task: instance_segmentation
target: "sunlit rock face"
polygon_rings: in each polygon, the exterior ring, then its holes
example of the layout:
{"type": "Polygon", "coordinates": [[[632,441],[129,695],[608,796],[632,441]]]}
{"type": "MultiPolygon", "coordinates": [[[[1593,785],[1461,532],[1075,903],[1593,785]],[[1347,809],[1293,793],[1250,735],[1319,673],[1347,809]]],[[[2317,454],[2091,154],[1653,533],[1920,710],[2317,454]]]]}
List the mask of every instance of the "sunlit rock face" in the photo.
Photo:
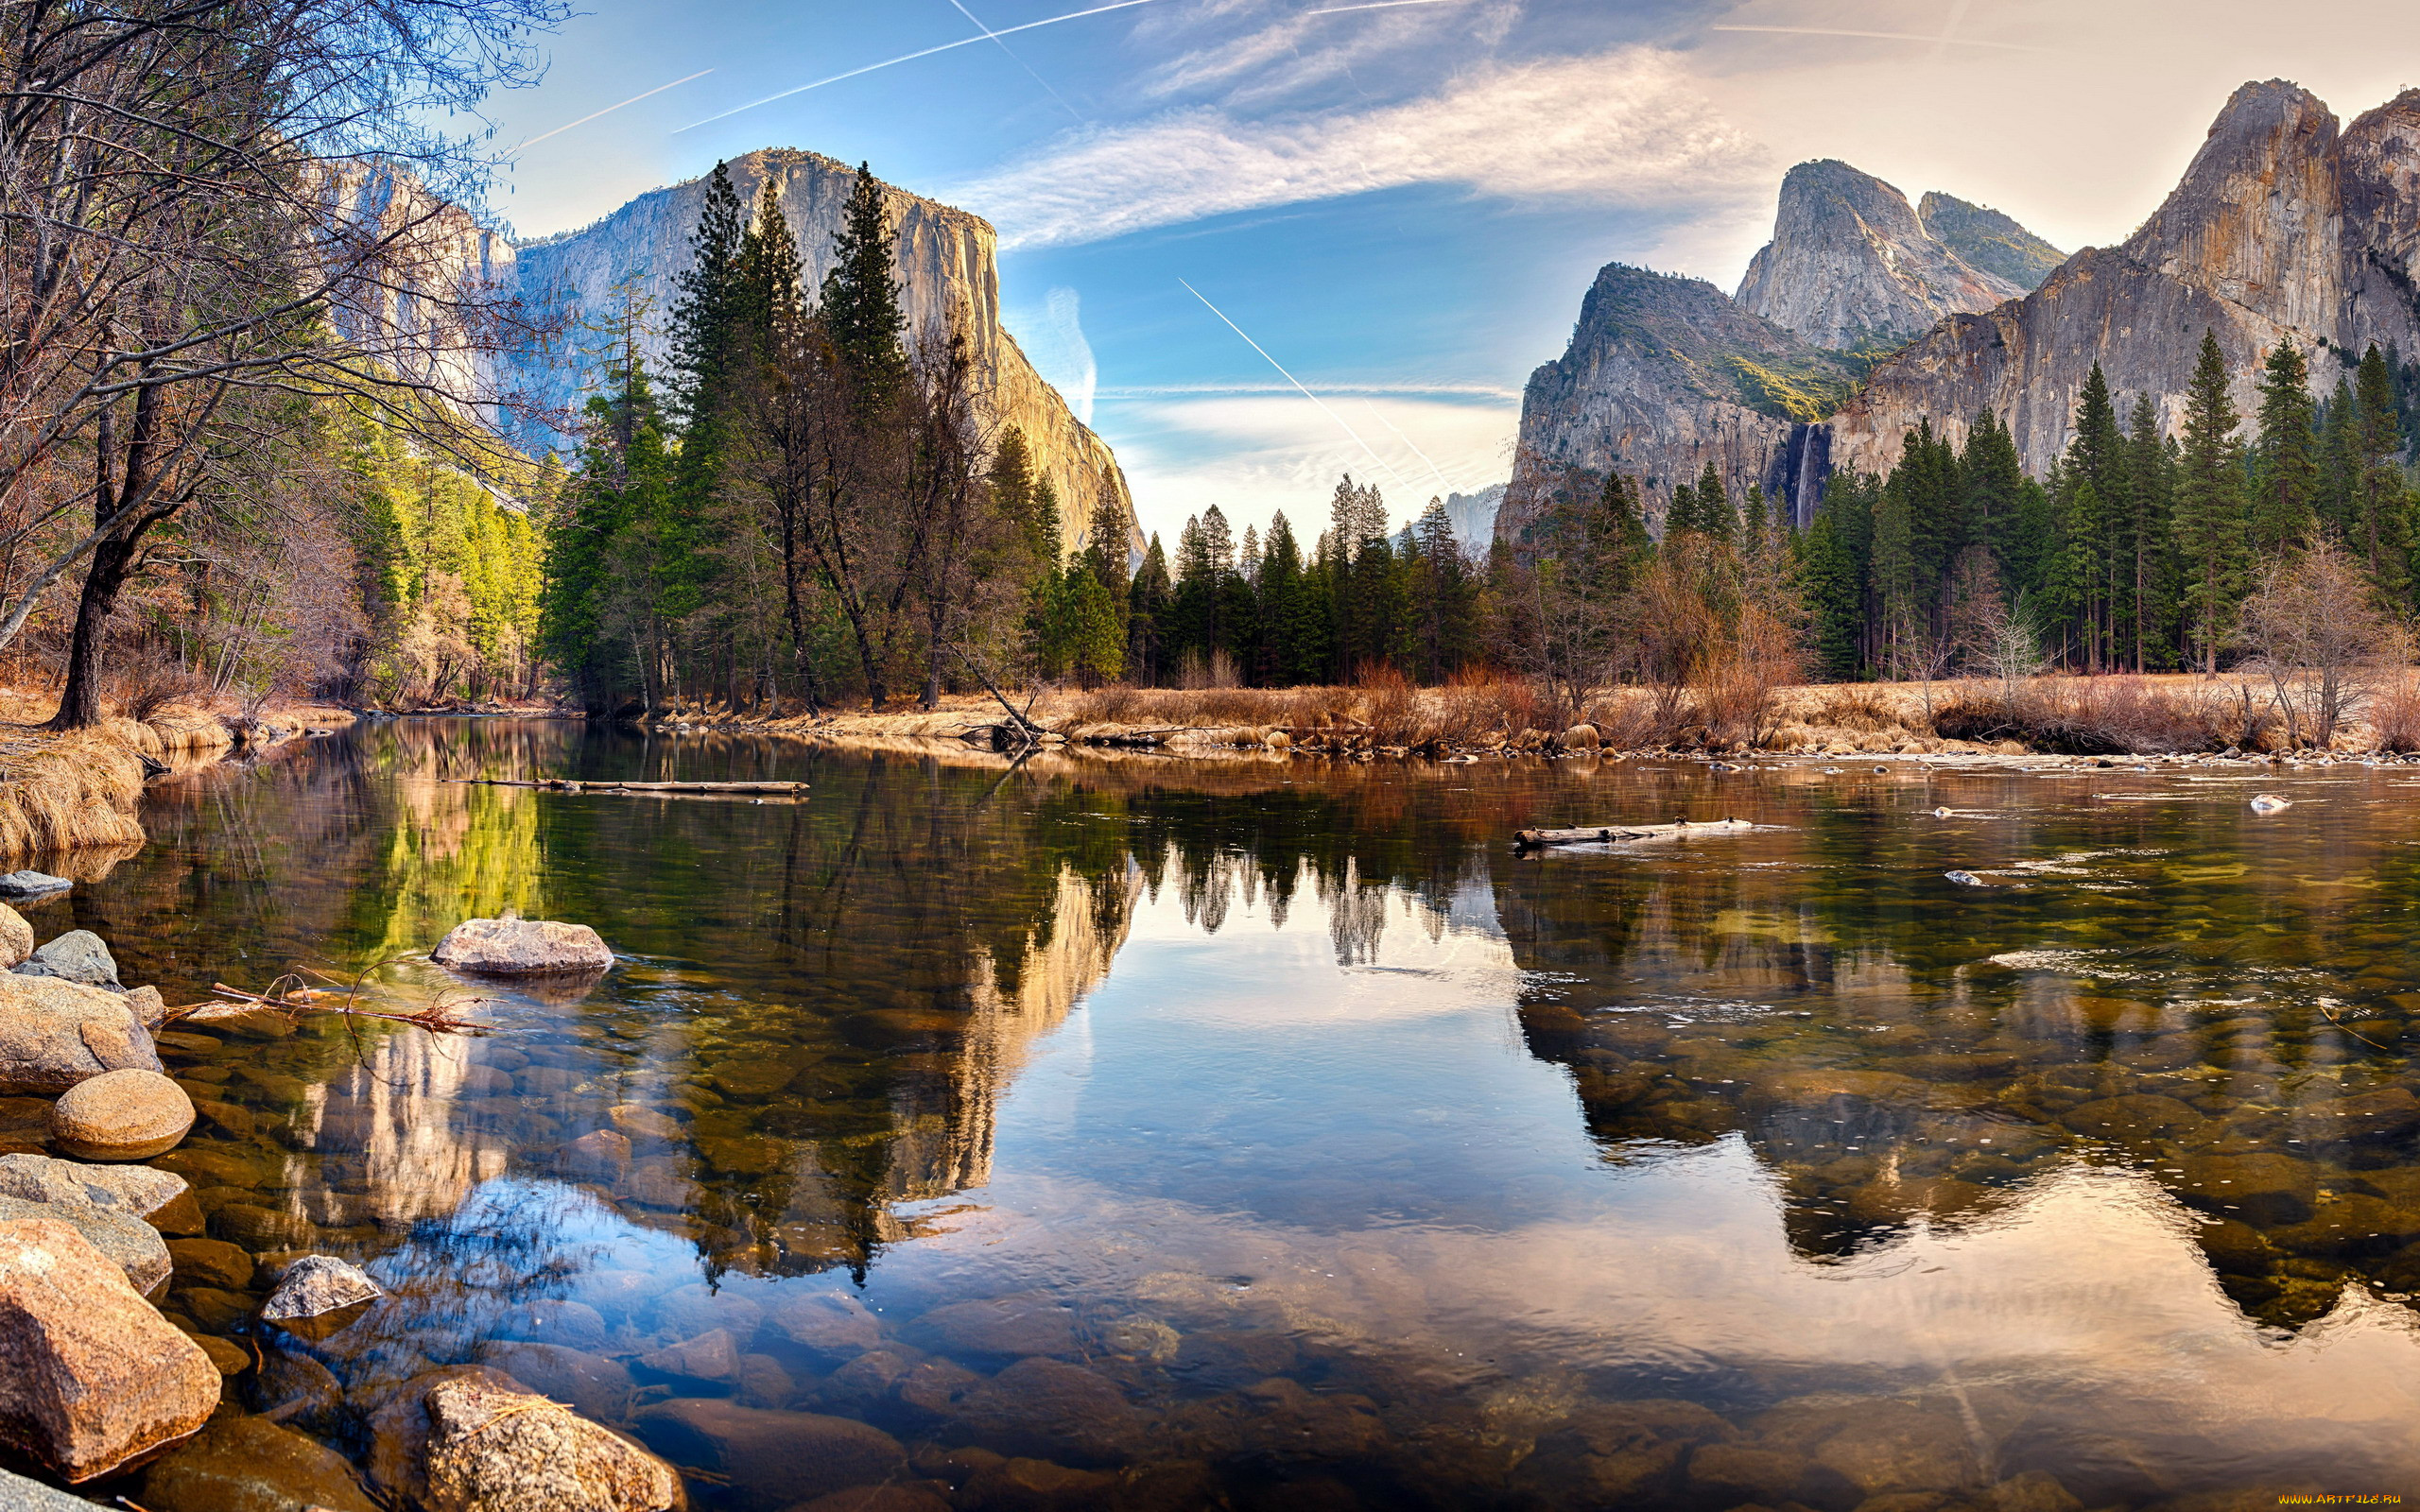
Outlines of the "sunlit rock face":
{"type": "Polygon", "coordinates": [[[1773,239],[1754,257],[1736,297],[1740,306],[1824,348],[1850,349],[1894,344],[1927,329],[1946,315],[1985,310],[2025,292],[2010,280],[1973,267],[1931,234],[1899,189],[1842,163],[1822,159],[1792,167],[1782,186],[1773,239]]]}
{"type": "Polygon", "coordinates": [[[1710,284],[1616,264],[1603,268],[1587,296],[1564,356],[1535,370],[1526,389],[1515,473],[1495,522],[1497,536],[1517,541],[1550,507],[1558,488],[1591,486],[1582,479],[1618,469],[1640,479],[1651,517],[1659,522],[1676,484],[1694,482],[1710,464],[1736,502],[1754,485],[1788,492],[1776,470],[1790,454],[1792,436],[1831,409],[1846,391],[1850,370],[1838,358],[1730,300],[1710,284]]]}
{"type": "MultiPolygon", "coordinates": [[[[986,424],[1020,427],[1057,490],[1072,544],[1079,544],[1097,502],[1107,495],[1132,517],[1124,477],[1110,451],[1039,374],[1002,324],[994,229],[974,215],[886,185],[885,211],[895,229],[895,255],[912,342],[927,333],[959,333],[969,343],[986,424]]],[[[654,314],[641,352],[660,372],[668,355],[665,318],[679,298],[678,279],[695,264],[691,245],[708,183],[702,178],[649,192],[586,228],[523,245],[514,260],[516,285],[523,298],[558,305],[576,324],[607,322],[620,313],[628,297],[654,314]]],[[[814,153],[769,147],[730,160],[726,167],[740,200],[752,207],[765,180],[772,180],[800,253],[806,290],[813,292],[836,262],[835,243],[855,181],[855,168],[814,153]]],[[[582,387],[596,384],[603,354],[574,352],[531,354],[516,369],[516,380],[565,409],[577,406],[582,387]]]]}
{"type": "Polygon", "coordinates": [[[2042,471],[2067,443],[2076,399],[2096,362],[2118,395],[2150,394],[2169,432],[2180,424],[2184,392],[2204,330],[2215,332],[2234,373],[2237,406],[2251,414],[2259,362],[2284,338],[2313,352],[2313,386],[2325,392],[2373,343],[2410,352],[2420,330],[2413,301],[2412,262],[2420,234],[2420,94],[2410,91],[2343,128],[2318,97],[2290,82],[2247,83],[2228,102],[2180,183],[2143,227],[2118,248],[2081,251],[2023,301],[1947,320],[1877,369],[1864,390],[1832,421],[1832,458],[1873,470],[1895,460],[1905,430],[1926,416],[1956,436],[1986,406],[2009,420],[2027,468],[2042,471]]]}

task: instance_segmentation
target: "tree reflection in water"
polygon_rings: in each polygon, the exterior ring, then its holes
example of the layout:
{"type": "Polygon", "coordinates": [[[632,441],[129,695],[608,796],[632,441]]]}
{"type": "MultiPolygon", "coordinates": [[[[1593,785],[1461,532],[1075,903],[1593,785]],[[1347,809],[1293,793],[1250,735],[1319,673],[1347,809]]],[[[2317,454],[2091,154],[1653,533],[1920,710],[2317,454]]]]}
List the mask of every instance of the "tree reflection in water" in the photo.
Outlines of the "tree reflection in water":
{"type": "MultiPolygon", "coordinates": [[[[2409,1442],[2376,1428],[2416,1379],[2405,1293],[2420,1289],[2420,1115],[2404,1050],[2420,995],[2410,954],[2414,828],[2382,773],[2312,794],[2292,826],[2254,828],[2235,787],[2164,775],[1933,777],[1586,764],[1420,768],[830,752],[733,736],[652,740],[551,722],[455,721],[387,725],[158,790],[151,847],[36,916],[43,933],[88,926],[176,1002],[305,965],[341,973],[422,951],[456,920],[506,908],[596,924],[626,961],[585,996],[499,990],[480,1040],[315,1021],[168,1040],[204,1124],[164,1164],[189,1176],[212,1234],[259,1255],[316,1246],[370,1260],[395,1298],[308,1352],[347,1393],[308,1426],[362,1452],[367,1408],[418,1371],[479,1359],[539,1370],[538,1345],[602,1362],[594,1410],[704,1470],[702,1501],[777,1510],[810,1498],[733,1445],[745,1428],[808,1441],[836,1414],[897,1436],[895,1474],[968,1505],[1426,1504],[1852,1507],[1875,1495],[2093,1505],[2409,1466],[2409,1442]],[[1760,818],[1782,830],[1651,856],[1511,855],[1516,826],[1674,815],[1760,818]],[[446,782],[465,775],[809,780],[798,803],[573,796],[446,782]],[[640,1363],[719,1328],[738,1363],[711,1381],[640,1363]],[[1566,1071],[1596,1160],[1561,1156],[1569,1099],[1535,1068],[1566,1071]],[[1943,869],[2022,863],[1991,891],[1952,888],[1943,869]],[[1068,1022],[1118,968],[1118,1015],[1068,1022]],[[2124,1384],[2120,1340],[2174,1379],[2124,1384]],[[2079,1293],[2065,1253],[2116,1267],[2079,1293]],[[1530,1058],[1499,1060],[1495,1014],[1530,1058]]],[[[239,1327],[248,1295],[179,1280],[170,1310],[204,1332],[239,1327]]],[[[412,958],[379,969],[401,990],[436,991],[443,974],[412,958]]]]}

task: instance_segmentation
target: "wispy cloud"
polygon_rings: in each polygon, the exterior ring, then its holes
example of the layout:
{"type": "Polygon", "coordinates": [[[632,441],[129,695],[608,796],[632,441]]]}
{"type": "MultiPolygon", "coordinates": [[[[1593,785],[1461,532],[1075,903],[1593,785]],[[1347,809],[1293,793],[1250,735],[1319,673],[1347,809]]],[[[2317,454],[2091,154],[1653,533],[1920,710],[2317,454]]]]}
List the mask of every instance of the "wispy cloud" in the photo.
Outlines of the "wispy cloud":
{"type": "Polygon", "coordinates": [[[1288,8],[1273,19],[1232,30],[1236,15],[1228,8],[1167,12],[1138,26],[1138,34],[1173,45],[1168,57],[1144,74],[1139,85],[1146,95],[1165,100],[1211,96],[1228,107],[1292,98],[1323,85],[1340,85],[1365,98],[1374,84],[1371,69],[1392,59],[1418,77],[1432,76],[1437,59],[1489,57],[1522,12],[1520,0],[1387,0],[1382,4],[1304,10],[1288,8]],[[1383,11],[1341,21],[1344,11],[1383,11]]]}
{"type": "Polygon", "coordinates": [[[1750,187],[1768,167],[1765,151],[1700,95],[1668,52],[1632,48],[1596,57],[1478,69],[1430,97],[1358,111],[1247,123],[1207,107],[1177,112],[1139,125],[1074,133],[1038,155],[952,192],[951,198],[989,215],[1001,230],[1005,248],[1076,245],[1225,214],[1422,183],[1454,183],[1513,199],[1580,199],[1605,204],[1708,202],[1750,187]]]}
{"type": "Polygon", "coordinates": [[[1080,421],[1091,424],[1098,384],[1098,361],[1081,327],[1080,294],[1073,288],[1062,286],[1049,289],[1041,311],[1035,316],[1011,317],[1011,324],[1037,371],[1060,392],[1080,421]]]}

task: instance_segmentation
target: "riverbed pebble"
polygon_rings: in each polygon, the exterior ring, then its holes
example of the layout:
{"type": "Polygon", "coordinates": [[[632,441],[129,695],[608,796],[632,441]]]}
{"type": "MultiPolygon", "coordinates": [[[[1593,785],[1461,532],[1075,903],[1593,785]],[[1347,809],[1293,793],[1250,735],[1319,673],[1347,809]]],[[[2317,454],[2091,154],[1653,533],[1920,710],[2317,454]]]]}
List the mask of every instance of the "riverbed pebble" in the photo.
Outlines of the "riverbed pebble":
{"type": "Polygon", "coordinates": [[[50,1126],[53,1143],[67,1154],[94,1160],[138,1160],[160,1155],[180,1143],[195,1121],[195,1107],[184,1090],[159,1071],[130,1068],[112,1071],[83,1081],[64,1093],[53,1108],[50,1126]]]}
{"type": "Polygon", "coordinates": [[[120,1268],[69,1224],[46,1217],[0,1222],[0,1444],[74,1483],[92,1478],[197,1432],[218,1404],[220,1375],[207,1354],[144,1300],[120,1268]]]}
{"type": "Polygon", "coordinates": [[[473,919],[457,925],[440,943],[430,957],[440,965],[469,972],[498,975],[554,974],[604,971],[614,965],[613,954],[592,927],[557,921],[512,919],[473,919]]]}

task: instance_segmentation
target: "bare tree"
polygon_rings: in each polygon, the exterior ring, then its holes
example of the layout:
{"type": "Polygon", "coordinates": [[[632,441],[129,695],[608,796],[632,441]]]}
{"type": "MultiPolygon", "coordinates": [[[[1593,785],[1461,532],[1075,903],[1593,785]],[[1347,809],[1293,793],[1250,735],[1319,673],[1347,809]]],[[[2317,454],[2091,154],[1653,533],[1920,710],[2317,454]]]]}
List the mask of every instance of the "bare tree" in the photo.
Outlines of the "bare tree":
{"type": "Polygon", "coordinates": [[[16,636],[44,593],[80,564],[85,574],[58,725],[96,721],[103,630],[151,532],[202,496],[233,457],[300,422],[307,403],[341,395],[477,463],[499,455],[480,421],[512,401],[490,386],[491,355],[540,335],[526,311],[489,283],[469,205],[483,164],[467,141],[432,132],[422,123],[474,107],[491,86],[535,77],[527,35],[564,14],[557,0],[132,0],[117,5],[13,3],[0,16],[0,547],[29,550],[34,566],[0,616],[0,645],[16,636]]]}
{"type": "Polygon", "coordinates": [[[2266,679],[2290,745],[2327,748],[2340,727],[2358,712],[2383,669],[2399,665],[2404,641],[2395,623],[2380,610],[2372,585],[2359,562],[2331,539],[2323,539],[2306,551],[2266,566],[2257,589],[2239,609],[2235,641],[2249,653],[2245,669],[2266,679]]]}

